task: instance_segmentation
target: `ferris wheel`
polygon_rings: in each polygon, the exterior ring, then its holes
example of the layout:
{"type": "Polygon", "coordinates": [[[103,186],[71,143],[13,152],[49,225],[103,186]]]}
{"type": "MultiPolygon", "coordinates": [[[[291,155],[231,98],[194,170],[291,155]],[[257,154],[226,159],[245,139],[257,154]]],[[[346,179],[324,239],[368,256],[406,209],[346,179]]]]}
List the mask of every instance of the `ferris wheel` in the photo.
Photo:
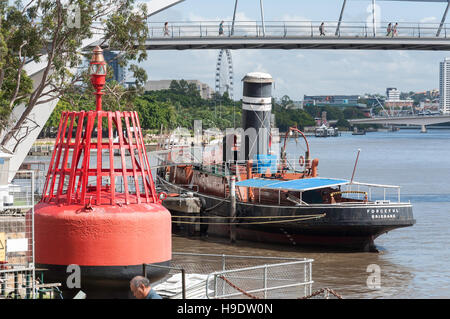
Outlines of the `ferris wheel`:
{"type": "Polygon", "coordinates": [[[221,49],[218,55],[216,66],[215,89],[216,92],[222,95],[226,92],[228,92],[229,98],[233,100],[233,68],[231,52],[229,49],[221,49]]]}

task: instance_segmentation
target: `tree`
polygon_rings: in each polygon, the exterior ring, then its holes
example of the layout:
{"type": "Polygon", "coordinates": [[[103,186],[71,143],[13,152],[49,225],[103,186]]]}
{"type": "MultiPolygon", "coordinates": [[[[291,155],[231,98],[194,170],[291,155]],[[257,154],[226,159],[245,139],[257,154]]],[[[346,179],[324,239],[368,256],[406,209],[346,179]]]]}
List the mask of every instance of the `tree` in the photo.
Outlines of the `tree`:
{"type": "Polygon", "coordinates": [[[294,102],[290,99],[290,97],[286,95],[284,95],[281,99],[281,105],[285,108],[286,108],[291,104],[294,102]]]}
{"type": "Polygon", "coordinates": [[[343,119],[339,119],[336,123],[336,127],[343,128],[347,128],[347,129],[351,128],[351,126],[349,122],[347,120],[343,119]]]}
{"type": "MultiPolygon", "coordinates": [[[[62,0],[31,0],[25,2],[17,1],[10,5],[5,2],[1,2],[0,35],[0,64],[9,65],[15,61],[14,72],[9,73],[2,67],[4,79],[0,81],[2,93],[7,83],[13,83],[13,94],[8,96],[10,106],[14,106],[21,102],[25,102],[25,110],[15,124],[4,137],[0,145],[6,145],[25,124],[29,115],[35,106],[58,98],[71,90],[73,85],[83,80],[83,73],[73,71],[82,62],[82,58],[89,56],[80,51],[82,41],[92,37],[94,31],[103,32],[104,36],[101,45],[108,45],[121,50],[121,63],[125,64],[129,61],[136,60],[140,62],[147,57],[144,45],[148,32],[146,21],[146,5],[135,6],[134,0],[70,0],[66,6],[62,0]],[[34,89],[29,89],[28,80],[23,73],[25,63],[30,61],[43,62],[44,66],[41,78],[34,83],[34,89]],[[72,8],[75,8],[75,24],[74,19],[72,8]]],[[[9,111],[2,103],[0,109],[2,114],[9,111]]],[[[17,138],[12,150],[16,149],[21,140],[17,138]]],[[[142,71],[135,66],[134,71],[142,71]]]]}
{"type": "Polygon", "coordinates": [[[278,127],[280,131],[287,131],[291,127],[296,127],[303,130],[305,126],[311,126],[315,124],[313,117],[309,113],[304,110],[300,109],[286,109],[286,103],[292,103],[288,96],[284,96],[281,101],[281,105],[273,102],[273,112],[275,115],[276,127],[278,127]]]}

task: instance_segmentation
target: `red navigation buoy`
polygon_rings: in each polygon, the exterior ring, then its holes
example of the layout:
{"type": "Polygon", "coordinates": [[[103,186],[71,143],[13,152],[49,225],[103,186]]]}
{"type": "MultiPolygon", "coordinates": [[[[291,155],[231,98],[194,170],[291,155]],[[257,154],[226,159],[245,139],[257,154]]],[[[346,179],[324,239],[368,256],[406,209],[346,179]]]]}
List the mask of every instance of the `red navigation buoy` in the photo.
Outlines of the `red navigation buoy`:
{"type": "MultiPolygon", "coordinates": [[[[102,111],[101,99],[106,73],[106,67],[101,48],[95,47],[90,67],[92,83],[96,90],[96,111],[63,112],[40,203],[35,206],[35,251],[37,267],[48,269],[44,276],[45,281],[59,281],[68,289],[66,282],[71,273],[66,266],[74,264],[80,266],[81,274],[80,289],[87,293],[87,297],[125,297],[129,290],[129,281],[133,276],[142,274],[143,264],[169,265],[171,258],[171,216],[167,209],[163,207],[156,193],[137,113],[129,111],[122,112],[102,111]]],[[[163,268],[150,267],[148,272],[155,280],[168,272],[163,268]]]]}

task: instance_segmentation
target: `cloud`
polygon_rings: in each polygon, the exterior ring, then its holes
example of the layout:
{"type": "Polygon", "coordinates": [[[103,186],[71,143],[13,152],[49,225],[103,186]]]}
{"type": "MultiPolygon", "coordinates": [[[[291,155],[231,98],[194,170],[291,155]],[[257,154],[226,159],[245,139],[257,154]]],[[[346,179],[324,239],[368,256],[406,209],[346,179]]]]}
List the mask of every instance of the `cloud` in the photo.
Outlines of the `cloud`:
{"type": "Polygon", "coordinates": [[[430,17],[426,17],[421,19],[420,22],[421,23],[438,23],[439,21],[437,17],[432,16],[430,17]]]}

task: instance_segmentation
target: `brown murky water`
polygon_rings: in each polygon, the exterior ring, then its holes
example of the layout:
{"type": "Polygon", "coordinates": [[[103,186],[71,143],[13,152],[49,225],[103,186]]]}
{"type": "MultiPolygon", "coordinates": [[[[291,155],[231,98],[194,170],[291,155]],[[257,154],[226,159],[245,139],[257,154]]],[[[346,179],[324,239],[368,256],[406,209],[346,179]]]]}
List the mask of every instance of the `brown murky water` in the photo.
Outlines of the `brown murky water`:
{"type": "MultiPolygon", "coordinates": [[[[212,254],[306,258],[314,259],[312,267],[313,291],[327,286],[347,298],[450,298],[450,130],[430,130],[424,135],[417,130],[403,130],[388,133],[379,132],[358,136],[347,134],[332,138],[309,138],[311,156],[319,158],[319,175],[324,177],[345,178],[349,179],[352,173],[357,149],[361,149],[355,180],[362,182],[401,185],[402,201],[411,201],[416,222],[415,226],[395,230],[378,238],[375,242],[380,251],[379,253],[334,252],[313,251],[291,246],[278,246],[238,241],[235,245],[230,245],[227,239],[209,238],[189,238],[173,236],[173,251],[212,254]],[[367,272],[369,265],[377,265],[380,270],[380,287],[376,290],[368,286],[367,281],[372,272],[367,272]]],[[[290,141],[288,145],[289,157],[300,155],[303,151],[301,142],[290,141]]],[[[42,160],[43,158],[30,157],[26,160],[42,160]]]]}
{"type": "MultiPolygon", "coordinates": [[[[325,177],[349,178],[352,172],[357,149],[362,149],[356,175],[356,181],[402,186],[402,201],[412,201],[416,224],[412,227],[395,230],[378,238],[375,242],[380,251],[379,253],[338,252],[312,251],[298,247],[261,244],[240,241],[231,246],[227,239],[173,237],[173,251],[198,253],[306,258],[314,259],[312,269],[313,291],[326,287],[330,288],[347,298],[450,298],[450,130],[429,130],[427,134],[422,134],[415,130],[403,130],[399,132],[383,133],[369,133],[364,136],[354,136],[347,134],[334,138],[309,138],[312,156],[320,159],[319,174],[325,177]],[[367,281],[374,268],[368,269],[369,265],[378,265],[380,272],[380,284],[378,288],[368,285],[367,281]]],[[[292,141],[289,145],[291,154],[302,153],[301,145],[292,141]]]]}

